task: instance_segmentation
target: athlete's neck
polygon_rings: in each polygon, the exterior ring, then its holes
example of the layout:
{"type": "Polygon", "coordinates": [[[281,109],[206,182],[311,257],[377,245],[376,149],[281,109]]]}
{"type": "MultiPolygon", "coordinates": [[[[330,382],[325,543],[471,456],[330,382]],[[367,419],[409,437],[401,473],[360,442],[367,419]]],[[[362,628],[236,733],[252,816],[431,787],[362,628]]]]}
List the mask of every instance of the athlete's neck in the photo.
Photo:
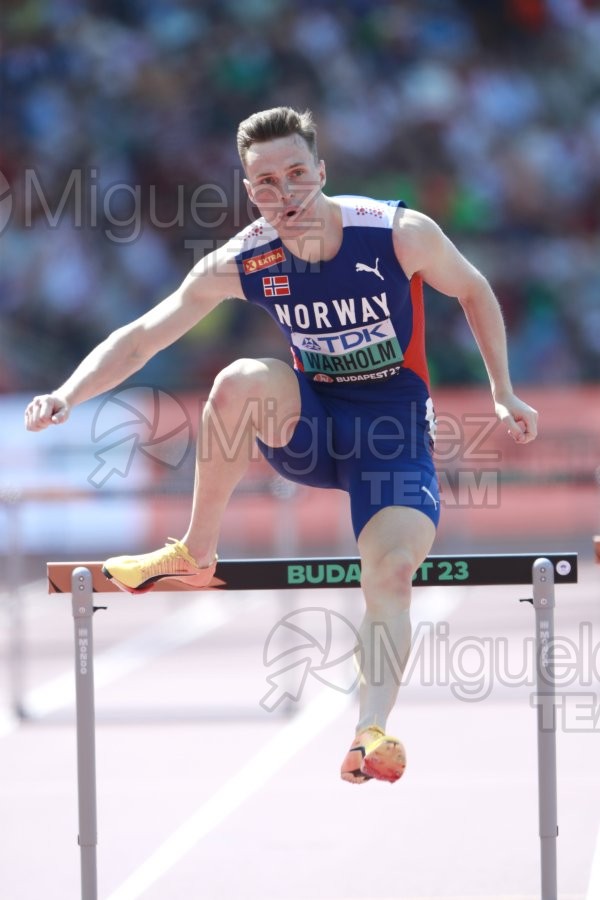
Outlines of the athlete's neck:
{"type": "Polygon", "coordinates": [[[310,216],[311,220],[309,227],[295,238],[288,235],[280,235],[282,241],[294,256],[311,263],[330,260],[338,253],[342,242],[343,233],[341,209],[337,204],[325,195],[321,194],[315,204],[310,216]]]}

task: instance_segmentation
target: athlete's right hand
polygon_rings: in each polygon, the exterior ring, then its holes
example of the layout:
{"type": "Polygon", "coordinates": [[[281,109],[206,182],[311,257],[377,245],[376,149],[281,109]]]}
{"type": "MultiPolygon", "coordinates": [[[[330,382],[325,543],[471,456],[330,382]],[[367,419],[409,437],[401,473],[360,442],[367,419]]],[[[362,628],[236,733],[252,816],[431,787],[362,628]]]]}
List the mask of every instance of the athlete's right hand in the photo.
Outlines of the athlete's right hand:
{"type": "Polygon", "coordinates": [[[64,423],[68,419],[70,412],[70,405],[64,398],[57,394],[52,393],[34,397],[25,410],[25,425],[28,431],[41,431],[51,425],[56,425],[64,423]]]}

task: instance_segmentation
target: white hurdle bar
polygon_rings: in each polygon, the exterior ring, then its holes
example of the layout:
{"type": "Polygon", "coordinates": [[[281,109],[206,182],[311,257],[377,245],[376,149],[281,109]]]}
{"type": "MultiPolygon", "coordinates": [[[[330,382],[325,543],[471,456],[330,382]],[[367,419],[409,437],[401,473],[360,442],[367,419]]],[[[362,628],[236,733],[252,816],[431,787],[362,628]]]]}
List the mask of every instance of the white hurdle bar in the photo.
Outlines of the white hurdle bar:
{"type": "MultiPolygon", "coordinates": [[[[554,642],[555,583],[577,583],[577,553],[568,552],[556,554],[501,554],[428,557],[415,573],[414,587],[437,586],[532,585],[535,616],[537,703],[538,791],[541,880],[541,900],[557,900],[557,791],[554,642]]],[[[74,624],[75,656],[79,831],[81,874],[81,900],[97,900],[97,837],[93,631],[94,593],[118,592],[116,585],[102,574],[102,564],[98,562],[49,562],[48,567],[48,588],[50,593],[71,593],[74,624]]],[[[334,558],[269,559],[220,561],[210,584],[201,590],[273,590],[360,586],[360,559],[334,558]]],[[[160,592],[199,590],[181,582],[161,579],[160,592]]]]}

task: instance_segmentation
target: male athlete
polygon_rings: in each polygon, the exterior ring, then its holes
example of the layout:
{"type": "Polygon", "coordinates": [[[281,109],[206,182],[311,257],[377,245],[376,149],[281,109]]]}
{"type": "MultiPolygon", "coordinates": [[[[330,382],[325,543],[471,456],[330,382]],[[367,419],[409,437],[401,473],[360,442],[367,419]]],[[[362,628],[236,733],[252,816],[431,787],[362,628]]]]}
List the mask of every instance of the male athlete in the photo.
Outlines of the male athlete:
{"type": "Polygon", "coordinates": [[[358,784],[373,778],[393,782],[404,772],[405,754],[401,741],[385,734],[386,721],[398,695],[397,671],[385,670],[382,684],[374,679],[374,624],[386,628],[400,659],[407,660],[411,643],[409,608],[412,576],[431,549],[439,516],[440,499],[432,457],[434,423],[425,357],[422,282],[460,301],[487,368],[496,414],[514,440],[522,444],[535,439],[537,412],[514,395],[509,376],[505,330],[499,305],[485,277],[465,259],[432,219],[400,205],[359,197],[325,196],[325,164],[318,156],[312,115],[284,107],[255,113],[240,125],[237,138],[248,194],[262,216],[219,249],[202,258],[173,294],[96,346],[59,390],[34,398],[24,414],[28,430],[36,431],[66,421],[73,406],[119,385],[165,347],[182,336],[226,297],[240,297],[265,308],[283,330],[292,351],[293,367],[273,358],[236,360],[217,376],[202,415],[203,436],[218,423],[222,433],[236,434],[239,451],[233,456],[213,440],[210,455],[198,453],[191,519],[186,534],[156,552],[107,560],[104,572],[124,589],[135,593],[158,585],[163,577],[175,577],[198,587],[209,585],[214,573],[220,523],[229,498],[248,465],[254,439],[277,472],[307,485],[342,488],[349,493],[352,521],[360,553],[366,612],[360,630],[362,657],[359,717],[354,740],[341,766],[342,779],[358,784]]]}

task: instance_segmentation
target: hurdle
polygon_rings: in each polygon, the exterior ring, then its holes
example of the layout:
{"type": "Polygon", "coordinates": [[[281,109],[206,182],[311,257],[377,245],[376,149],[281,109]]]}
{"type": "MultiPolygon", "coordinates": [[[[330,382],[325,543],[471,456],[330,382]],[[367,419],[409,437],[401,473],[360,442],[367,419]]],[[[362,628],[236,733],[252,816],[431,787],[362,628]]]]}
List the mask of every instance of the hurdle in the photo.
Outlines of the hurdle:
{"type": "MultiPolygon", "coordinates": [[[[576,583],[578,572],[576,552],[547,554],[512,554],[428,556],[416,572],[413,581],[414,587],[487,586],[531,585],[533,598],[523,598],[533,604],[535,614],[538,800],[540,850],[540,900],[557,900],[557,788],[554,639],[555,584],[576,583]]],[[[103,575],[101,562],[48,562],[48,592],[71,594],[74,641],[76,695],[75,699],[81,900],[97,900],[97,837],[93,623],[94,612],[108,607],[94,605],[94,594],[120,592],[115,584],[103,575]]],[[[210,584],[200,590],[233,591],[340,588],[360,586],[360,560],[356,557],[265,559],[220,561],[210,584]]],[[[199,590],[172,579],[162,579],[159,592],[199,590]]]]}

